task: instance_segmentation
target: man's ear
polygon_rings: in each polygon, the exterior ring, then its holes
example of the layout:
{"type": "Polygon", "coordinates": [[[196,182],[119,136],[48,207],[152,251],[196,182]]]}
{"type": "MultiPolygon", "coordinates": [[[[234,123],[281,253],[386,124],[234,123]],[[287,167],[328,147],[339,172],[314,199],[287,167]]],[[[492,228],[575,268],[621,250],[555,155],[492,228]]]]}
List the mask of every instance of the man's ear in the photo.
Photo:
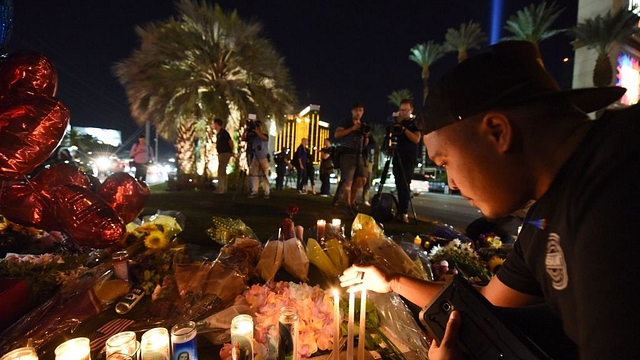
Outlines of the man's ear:
{"type": "Polygon", "coordinates": [[[487,112],[481,120],[480,131],[490,141],[495,144],[497,150],[504,153],[511,150],[514,133],[513,122],[504,114],[500,112],[487,112]]]}

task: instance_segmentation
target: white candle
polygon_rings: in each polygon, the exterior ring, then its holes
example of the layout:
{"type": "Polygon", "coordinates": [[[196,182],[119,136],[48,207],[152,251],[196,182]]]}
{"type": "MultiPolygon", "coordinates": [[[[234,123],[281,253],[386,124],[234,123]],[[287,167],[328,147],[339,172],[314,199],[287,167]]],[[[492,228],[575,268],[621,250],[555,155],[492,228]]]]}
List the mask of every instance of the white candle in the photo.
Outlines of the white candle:
{"type": "Polygon", "coordinates": [[[334,295],[334,327],[333,350],[333,360],[338,360],[339,358],[340,346],[339,348],[340,336],[340,328],[341,322],[339,306],[339,300],[340,298],[338,290],[334,289],[333,291],[334,295]]]}
{"type": "Polygon", "coordinates": [[[54,351],[56,360],[90,360],[90,339],[85,337],[79,337],[67,341],[59,345],[54,351]]]}
{"type": "Polygon", "coordinates": [[[365,346],[365,334],[366,312],[366,290],[362,290],[361,297],[360,315],[359,322],[359,336],[357,360],[364,360],[365,349],[364,344],[365,346]]]}
{"type": "Polygon", "coordinates": [[[355,292],[349,290],[348,318],[348,322],[347,355],[347,360],[353,360],[354,335],[354,328],[355,306],[355,292]]]}
{"type": "Polygon", "coordinates": [[[317,220],[317,240],[318,242],[322,242],[324,240],[325,236],[325,234],[326,220],[322,219],[318,219],[320,220],[317,220]]]}
{"type": "Polygon", "coordinates": [[[35,348],[31,347],[22,347],[9,352],[0,358],[0,360],[38,360],[38,357],[35,348]]]}
{"type": "Polygon", "coordinates": [[[141,350],[142,358],[148,360],[169,360],[170,356],[170,339],[168,330],[165,328],[154,328],[147,331],[142,335],[140,348],[141,350]]]}

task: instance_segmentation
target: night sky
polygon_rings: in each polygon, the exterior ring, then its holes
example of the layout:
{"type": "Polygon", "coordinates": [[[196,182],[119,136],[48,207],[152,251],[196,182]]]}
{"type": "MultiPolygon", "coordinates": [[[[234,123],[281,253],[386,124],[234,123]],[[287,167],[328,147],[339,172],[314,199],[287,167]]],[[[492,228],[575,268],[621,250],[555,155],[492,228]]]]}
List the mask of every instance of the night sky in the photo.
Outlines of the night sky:
{"type": "MultiPolygon", "coordinates": [[[[491,0],[399,1],[387,6],[383,1],[358,1],[346,0],[306,1],[226,0],[216,2],[226,11],[236,10],[243,19],[260,21],[263,25],[263,35],[271,40],[289,68],[299,101],[298,112],[308,104],[320,104],[322,120],[330,122],[334,128],[339,121],[349,116],[351,103],[362,102],[365,106],[365,119],[372,123],[383,123],[395,108],[386,98],[392,91],[407,88],[414,94],[416,110],[421,107],[422,85],[419,66],[408,59],[410,47],[431,40],[442,43],[447,28],[458,28],[461,23],[473,20],[480,23],[485,33],[490,34],[491,0]]],[[[9,52],[29,48],[45,55],[55,64],[59,77],[57,97],[71,110],[71,125],[112,128],[122,131],[124,147],[128,148],[139,127],[130,116],[125,93],[112,71],[113,64],[126,58],[139,44],[133,27],[158,20],[164,20],[176,13],[173,0],[14,0],[14,20],[13,33],[4,51],[9,52]]],[[[563,63],[562,59],[573,55],[569,36],[561,34],[540,44],[546,66],[564,88],[571,85],[571,63],[563,63]]],[[[555,27],[564,28],[575,25],[578,0],[559,0],[558,4],[565,8],[555,27]]],[[[449,53],[431,68],[431,84],[456,62],[456,53],[449,53]]],[[[531,2],[529,1],[503,0],[505,4],[500,23],[501,29],[507,17],[531,2]]],[[[165,144],[162,149],[173,149],[165,144]]]]}

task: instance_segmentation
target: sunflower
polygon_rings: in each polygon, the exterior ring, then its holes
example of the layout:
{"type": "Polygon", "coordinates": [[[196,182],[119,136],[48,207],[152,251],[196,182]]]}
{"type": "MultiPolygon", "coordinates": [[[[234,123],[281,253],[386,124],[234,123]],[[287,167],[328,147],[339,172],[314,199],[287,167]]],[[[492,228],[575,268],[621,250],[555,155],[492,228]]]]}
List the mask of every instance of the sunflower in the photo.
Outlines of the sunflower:
{"type": "Polygon", "coordinates": [[[149,234],[145,237],[144,242],[146,247],[150,249],[161,249],[165,248],[169,245],[169,241],[163,232],[158,230],[154,230],[149,232],[149,234]]]}
{"type": "Polygon", "coordinates": [[[489,269],[492,274],[495,274],[505,261],[506,260],[498,256],[494,256],[489,260],[488,265],[489,269]]]}

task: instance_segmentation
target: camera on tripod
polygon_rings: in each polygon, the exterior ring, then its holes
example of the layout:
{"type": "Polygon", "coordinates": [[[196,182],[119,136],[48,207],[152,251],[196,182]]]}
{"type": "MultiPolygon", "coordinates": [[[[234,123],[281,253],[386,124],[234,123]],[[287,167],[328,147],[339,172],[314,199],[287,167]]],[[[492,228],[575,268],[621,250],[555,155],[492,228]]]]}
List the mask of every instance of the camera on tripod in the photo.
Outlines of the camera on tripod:
{"type": "Polygon", "coordinates": [[[253,139],[254,139],[256,135],[255,131],[257,127],[261,125],[261,122],[256,120],[256,114],[249,114],[248,117],[246,124],[245,137],[247,142],[251,143],[253,139]]]}
{"type": "Polygon", "coordinates": [[[389,148],[392,148],[396,146],[398,142],[398,138],[403,132],[404,126],[397,120],[398,112],[394,112],[392,116],[395,121],[386,128],[387,133],[387,137],[389,148]]]}

